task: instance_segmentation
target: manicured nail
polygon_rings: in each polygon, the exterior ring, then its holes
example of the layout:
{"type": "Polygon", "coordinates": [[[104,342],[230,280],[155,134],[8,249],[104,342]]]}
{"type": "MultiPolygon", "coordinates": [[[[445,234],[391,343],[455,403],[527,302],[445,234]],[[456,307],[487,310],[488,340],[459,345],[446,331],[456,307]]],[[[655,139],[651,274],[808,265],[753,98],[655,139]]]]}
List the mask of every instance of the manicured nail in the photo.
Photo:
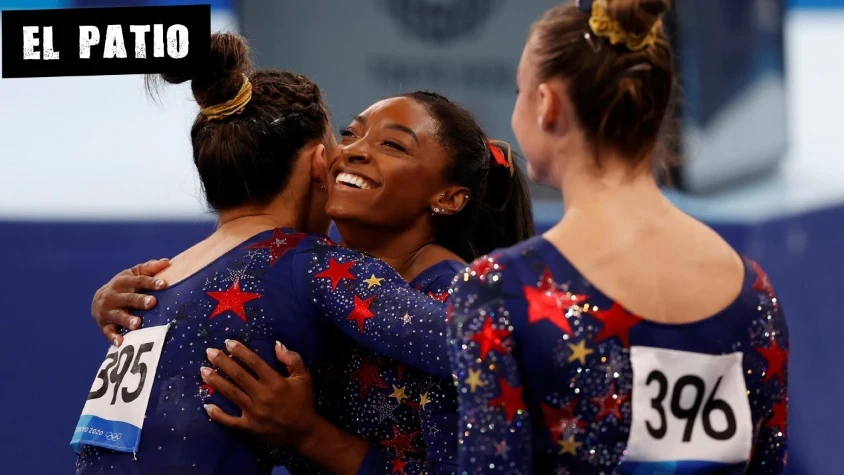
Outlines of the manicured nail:
{"type": "Polygon", "coordinates": [[[235,348],[236,344],[237,343],[233,340],[226,339],[224,343],[225,343],[226,347],[229,351],[231,351],[235,348]]]}
{"type": "Polygon", "coordinates": [[[132,317],[129,322],[130,326],[130,328],[136,328],[140,323],[140,319],[137,317],[132,317]]]}
{"type": "Polygon", "coordinates": [[[143,302],[145,307],[150,307],[152,303],[152,297],[150,296],[146,296],[148,297],[145,297],[143,302]]]}
{"type": "Polygon", "coordinates": [[[212,371],[210,368],[206,367],[201,367],[201,369],[200,371],[203,378],[205,378],[210,375],[212,371]]]}
{"type": "Polygon", "coordinates": [[[115,337],[112,342],[115,347],[119,347],[118,340],[119,339],[115,337]]]}
{"type": "Polygon", "coordinates": [[[206,353],[210,361],[211,360],[212,360],[218,356],[219,352],[219,350],[212,348],[208,348],[207,350],[206,348],[206,353]]]}
{"type": "Polygon", "coordinates": [[[160,288],[164,286],[164,281],[161,279],[156,279],[154,282],[154,284],[156,288],[160,288]]]}
{"type": "Polygon", "coordinates": [[[205,410],[210,416],[211,412],[212,414],[213,408],[212,406],[208,404],[204,404],[203,407],[205,410]]]}

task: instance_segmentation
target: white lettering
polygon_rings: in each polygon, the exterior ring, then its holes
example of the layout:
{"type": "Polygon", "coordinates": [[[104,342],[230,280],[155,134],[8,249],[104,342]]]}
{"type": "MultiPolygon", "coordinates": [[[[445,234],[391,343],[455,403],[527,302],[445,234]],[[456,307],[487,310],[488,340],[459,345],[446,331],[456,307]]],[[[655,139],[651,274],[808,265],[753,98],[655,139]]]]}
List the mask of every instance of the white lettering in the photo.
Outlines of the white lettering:
{"type": "Polygon", "coordinates": [[[159,24],[153,25],[154,37],[154,57],[159,58],[164,57],[164,38],[163,25],[159,24]]]}
{"type": "Polygon", "coordinates": [[[59,52],[53,50],[53,32],[51,26],[46,26],[48,27],[44,27],[44,56],[43,54],[45,60],[59,60],[59,52]]]}
{"type": "Polygon", "coordinates": [[[93,45],[99,44],[100,36],[97,26],[79,26],[79,57],[83,59],[89,59],[91,47],[93,45]]]}
{"type": "Polygon", "coordinates": [[[121,25],[108,25],[103,56],[106,59],[116,58],[115,57],[124,59],[127,58],[127,54],[121,25]]]}
{"type": "Polygon", "coordinates": [[[167,32],[168,54],[172,59],[180,59],[185,57],[188,53],[189,47],[188,30],[184,25],[176,24],[169,27],[167,32]]]}
{"type": "Polygon", "coordinates": [[[135,34],[135,58],[146,58],[146,47],[145,36],[150,30],[150,25],[130,25],[130,31],[135,34]]]}
{"type": "Polygon", "coordinates": [[[36,49],[40,42],[36,36],[40,28],[36,26],[25,26],[23,29],[24,40],[23,41],[23,54],[24,60],[36,60],[41,59],[41,54],[36,49]]]}

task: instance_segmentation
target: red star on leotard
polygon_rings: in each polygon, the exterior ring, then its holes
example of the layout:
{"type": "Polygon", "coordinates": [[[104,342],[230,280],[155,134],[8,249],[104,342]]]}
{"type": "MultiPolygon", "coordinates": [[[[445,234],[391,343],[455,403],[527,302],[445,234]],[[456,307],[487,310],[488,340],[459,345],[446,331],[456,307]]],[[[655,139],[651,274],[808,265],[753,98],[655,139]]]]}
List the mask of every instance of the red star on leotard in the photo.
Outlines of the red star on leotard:
{"type": "Polygon", "coordinates": [[[387,385],[380,375],[381,367],[383,363],[374,363],[368,358],[362,357],[360,367],[349,375],[350,378],[357,381],[360,385],[360,398],[364,399],[370,388],[375,387],[383,389],[387,389],[387,385]]]}
{"type": "Polygon", "coordinates": [[[749,260],[750,265],[756,274],[756,278],[752,287],[753,291],[762,292],[769,295],[774,295],[774,290],[767,274],[758,263],[752,260],[749,260]]]}
{"type": "Polygon", "coordinates": [[[774,404],[772,414],[770,418],[764,426],[777,428],[779,432],[785,432],[787,421],[788,410],[787,399],[784,398],[783,400],[774,404]]]}
{"type": "Polygon", "coordinates": [[[495,257],[484,256],[474,261],[470,267],[471,272],[482,281],[485,281],[488,275],[494,271],[501,271],[506,267],[495,262],[495,257]]]}
{"type": "Polygon", "coordinates": [[[514,387],[509,384],[505,378],[500,378],[499,381],[501,392],[499,396],[489,401],[487,406],[494,407],[499,407],[503,409],[506,415],[508,422],[512,423],[516,415],[520,411],[525,411],[526,407],[522,397],[523,388],[520,386],[514,387]]]}
{"type": "Polygon", "coordinates": [[[368,308],[376,297],[374,295],[364,299],[359,298],[357,295],[354,295],[354,308],[345,319],[352,320],[357,322],[361,334],[364,334],[364,329],[365,321],[369,319],[374,318],[375,314],[368,308]]]}
{"type": "Polygon", "coordinates": [[[528,322],[532,324],[544,320],[548,320],[567,334],[572,335],[572,330],[565,313],[573,306],[583,302],[588,298],[586,295],[570,294],[559,289],[551,274],[550,269],[546,268],[541,277],[539,285],[535,287],[529,286],[523,286],[524,297],[528,303],[528,322]]]}
{"type": "Polygon", "coordinates": [[[237,279],[227,291],[221,292],[207,292],[208,295],[219,302],[209,318],[213,319],[219,315],[227,311],[231,311],[246,323],[247,319],[245,315],[244,303],[263,297],[262,294],[256,293],[242,292],[240,288],[239,279],[237,279]]]}
{"type": "Polygon", "coordinates": [[[788,358],[788,351],[778,346],[777,341],[772,338],[770,347],[764,348],[755,348],[767,361],[767,370],[764,378],[764,382],[768,382],[775,376],[779,377],[780,381],[784,382],[785,377],[784,372],[784,365],[788,358]]]}
{"type": "Polygon", "coordinates": [[[328,269],[325,270],[315,275],[315,278],[330,278],[332,285],[332,289],[336,289],[341,280],[344,279],[356,280],[356,277],[348,271],[358,261],[351,261],[344,263],[337,262],[333,257],[330,260],[328,269]]]}
{"type": "Polygon", "coordinates": [[[616,388],[615,381],[611,381],[608,392],[604,395],[590,398],[590,401],[599,407],[599,412],[594,421],[595,422],[599,422],[611,414],[618,422],[622,419],[621,408],[622,404],[630,398],[630,394],[616,394],[616,388]]]}
{"type": "Polygon", "coordinates": [[[569,428],[580,430],[586,427],[586,423],[578,418],[574,416],[573,412],[579,401],[578,398],[575,398],[565,406],[560,408],[553,407],[543,402],[541,403],[541,407],[543,414],[544,423],[549,429],[551,433],[553,443],[556,444],[563,436],[569,428]]]}
{"type": "Polygon", "coordinates": [[[309,236],[304,233],[296,233],[286,234],[280,229],[274,229],[272,237],[264,241],[261,241],[247,247],[249,249],[265,248],[270,250],[269,266],[273,266],[285,253],[296,248],[302,240],[309,236]]]}
{"type": "Polygon", "coordinates": [[[446,323],[450,323],[452,319],[454,308],[453,304],[448,304],[446,310],[446,323]]]}
{"type": "Polygon", "coordinates": [[[393,448],[400,457],[408,453],[419,453],[419,449],[411,446],[415,441],[420,431],[416,431],[407,433],[400,433],[399,428],[395,425],[393,425],[393,438],[388,440],[380,441],[381,445],[393,448]]]}
{"type": "Polygon", "coordinates": [[[449,298],[450,294],[449,292],[437,293],[436,293],[429,291],[426,295],[435,300],[443,303],[449,298]]]}
{"type": "Polygon", "coordinates": [[[620,305],[614,302],[610,309],[605,311],[591,311],[591,314],[601,322],[603,326],[594,341],[598,342],[613,337],[618,337],[621,341],[624,347],[629,347],[629,330],[643,320],[641,318],[627,311],[620,305]]]}
{"type": "Polygon", "coordinates": [[[404,467],[407,465],[407,462],[400,459],[395,459],[391,461],[392,466],[391,470],[391,474],[405,475],[404,467]]]}
{"type": "Polygon", "coordinates": [[[496,330],[492,328],[492,321],[490,317],[486,317],[484,321],[483,326],[479,331],[472,336],[471,340],[477,343],[480,347],[480,357],[483,361],[487,357],[490,351],[494,350],[503,354],[508,351],[503,344],[503,339],[508,337],[512,332],[508,330],[496,330]]]}

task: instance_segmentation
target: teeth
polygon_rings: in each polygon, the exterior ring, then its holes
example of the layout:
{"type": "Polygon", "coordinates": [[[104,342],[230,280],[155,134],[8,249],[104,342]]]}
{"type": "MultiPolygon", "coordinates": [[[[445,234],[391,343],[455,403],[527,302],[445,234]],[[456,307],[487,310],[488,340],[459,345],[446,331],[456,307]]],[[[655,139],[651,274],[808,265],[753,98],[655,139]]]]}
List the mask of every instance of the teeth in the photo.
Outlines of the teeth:
{"type": "Polygon", "coordinates": [[[369,189],[371,188],[369,184],[364,178],[353,174],[347,173],[340,173],[336,178],[335,182],[353,186],[362,189],[369,189]]]}

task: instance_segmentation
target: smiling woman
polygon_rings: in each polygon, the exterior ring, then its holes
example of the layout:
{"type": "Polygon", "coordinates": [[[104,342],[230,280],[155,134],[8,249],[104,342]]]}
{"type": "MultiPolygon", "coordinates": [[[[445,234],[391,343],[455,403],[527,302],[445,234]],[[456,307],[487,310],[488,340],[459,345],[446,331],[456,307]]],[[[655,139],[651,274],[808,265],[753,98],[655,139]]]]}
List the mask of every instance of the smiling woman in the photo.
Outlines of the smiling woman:
{"type": "MultiPolygon", "coordinates": [[[[378,248],[386,240],[373,238],[384,233],[406,236],[406,241],[415,243],[397,252],[422,249],[426,244],[433,244],[464,261],[471,260],[509,242],[518,242],[531,236],[534,229],[526,183],[519,168],[512,163],[511,152],[491,143],[469,112],[437,94],[420,91],[380,101],[356,116],[349,125],[341,130],[341,142],[332,155],[330,173],[335,183],[330,189],[326,211],[336,224],[347,245],[381,256],[378,248]],[[496,162],[496,154],[510,159],[496,162]]],[[[415,273],[411,271],[404,277],[413,279],[415,273]]],[[[405,240],[390,240],[393,245],[405,240]]]]}

